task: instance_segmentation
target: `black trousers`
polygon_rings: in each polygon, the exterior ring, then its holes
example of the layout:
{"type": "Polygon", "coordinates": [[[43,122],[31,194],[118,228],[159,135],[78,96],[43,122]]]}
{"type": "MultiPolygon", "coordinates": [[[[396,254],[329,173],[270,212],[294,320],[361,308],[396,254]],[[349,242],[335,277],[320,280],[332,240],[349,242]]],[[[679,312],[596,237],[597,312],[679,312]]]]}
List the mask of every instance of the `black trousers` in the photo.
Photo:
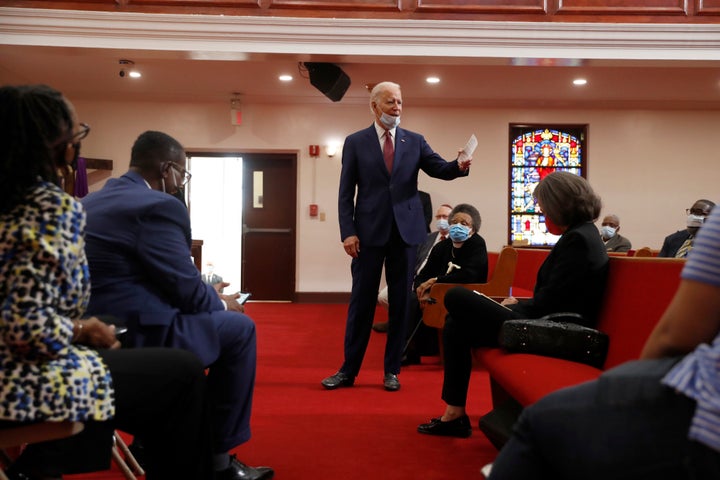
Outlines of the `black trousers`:
{"type": "Polygon", "coordinates": [[[455,287],[446,292],[445,305],[448,311],[443,331],[444,361],[444,376],[442,398],[448,405],[465,407],[472,368],[472,349],[478,347],[497,346],[499,333],[503,322],[512,318],[518,318],[518,314],[502,307],[492,300],[481,296],[463,287],[455,287]]]}
{"type": "Polygon", "coordinates": [[[112,420],[102,422],[88,421],[81,433],[69,438],[29,445],[13,466],[13,470],[28,471],[50,476],[109,469],[113,430],[117,429],[142,437],[147,454],[146,472],[148,480],[188,478],[197,479],[213,479],[210,423],[208,417],[204,369],[197,357],[186,351],[161,348],[102,350],[100,354],[111,372],[115,393],[116,416],[112,420]]]}

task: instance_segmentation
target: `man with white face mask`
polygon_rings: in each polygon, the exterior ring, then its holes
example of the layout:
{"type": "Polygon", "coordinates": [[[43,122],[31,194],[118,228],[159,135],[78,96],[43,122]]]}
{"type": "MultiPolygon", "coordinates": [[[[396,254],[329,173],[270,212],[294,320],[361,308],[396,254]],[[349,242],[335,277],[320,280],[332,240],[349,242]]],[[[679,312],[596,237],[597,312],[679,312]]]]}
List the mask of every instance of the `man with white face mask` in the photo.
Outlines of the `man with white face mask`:
{"type": "Polygon", "coordinates": [[[342,152],[342,167],[339,184],[338,207],[341,240],[346,254],[351,257],[352,287],[344,341],[344,362],[336,373],[322,380],[323,387],[330,390],[353,385],[358,374],[369,342],[383,265],[389,289],[389,325],[384,360],[383,387],[390,392],[400,390],[398,377],[405,340],[405,322],[408,299],[411,291],[417,248],[427,235],[422,206],[418,193],[418,176],[420,169],[431,177],[448,180],[468,175],[471,157],[449,162],[433,151],[423,136],[399,127],[403,103],[399,84],[382,81],[371,90],[370,109],[374,117],[372,125],[346,137],[342,152]]]}
{"type": "Polygon", "coordinates": [[[90,301],[87,311],[90,315],[111,312],[128,327],[127,344],[133,347],[162,347],[179,348],[193,352],[208,370],[207,383],[212,415],[215,480],[270,480],[275,472],[269,467],[251,467],[237,460],[230,451],[251,439],[250,422],[256,370],[256,333],[254,321],[243,312],[236,295],[219,294],[213,286],[205,284],[190,255],[191,241],[190,217],[178,194],[191,178],[185,168],[186,154],[179,141],[161,131],[145,131],[133,144],[128,172],[118,178],[110,179],[100,190],[85,197],[82,202],[87,213],[86,248],[92,282],[90,301]]]}
{"type": "Polygon", "coordinates": [[[694,239],[698,231],[715,205],[712,201],[705,199],[700,199],[695,202],[691,208],[686,209],[687,217],[687,228],[670,235],[665,238],[663,245],[657,257],[666,257],[685,258],[692,248],[694,239]]]}
{"type": "Polygon", "coordinates": [[[619,234],[620,224],[619,217],[613,213],[604,217],[601,224],[600,233],[608,252],[627,252],[632,248],[631,243],[628,239],[619,234]]]}

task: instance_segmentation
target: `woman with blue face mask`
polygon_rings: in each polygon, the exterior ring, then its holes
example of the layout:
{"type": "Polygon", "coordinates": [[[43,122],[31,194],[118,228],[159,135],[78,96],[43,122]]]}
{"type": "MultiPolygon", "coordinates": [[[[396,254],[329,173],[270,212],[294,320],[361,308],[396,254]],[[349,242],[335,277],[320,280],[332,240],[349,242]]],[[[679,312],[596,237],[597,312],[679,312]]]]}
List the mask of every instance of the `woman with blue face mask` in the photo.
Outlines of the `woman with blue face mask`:
{"type": "Polygon", "coordinates": [[[448,233],[448,238],[436,244],[431,251],[425,264],[415,277],[414,285],[418,301],[412,303],[408,311],[408,319],[406,323],[409,337],[416,331],[408,347],[404,365],[420,363],[420,355],[431,355],[437,352],[437,335],[435,330],[420,323],[422,317],[420,302],[428,299],[430,289],[434,283],[487,283],[488,263],[486,244],[484,240],[478,233],[481,222],[480,214],[476,208],[468,204],[458,204],[451,212],[445,229],[448,233]]]}
{"type": "Polygon", "coordinates": [[[476,208],[468,204],[459,204],[452,211],[449,217],[449,238],[435,245],[432,250],[425,265],[415,278],[415,287],[418,299],[421,301],[427,298],[430,289],[434,283],[486,283],[488,267],[486,244],[484,240],[477,232],[481,222],[481,217],[476,208]]]}

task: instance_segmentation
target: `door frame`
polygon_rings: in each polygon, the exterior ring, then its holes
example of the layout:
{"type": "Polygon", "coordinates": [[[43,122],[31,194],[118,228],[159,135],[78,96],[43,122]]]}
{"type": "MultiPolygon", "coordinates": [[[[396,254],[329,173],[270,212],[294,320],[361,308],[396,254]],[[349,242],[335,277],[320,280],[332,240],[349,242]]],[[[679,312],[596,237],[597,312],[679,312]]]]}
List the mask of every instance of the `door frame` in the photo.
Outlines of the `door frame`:
{"type": "MultiPolygon", "coordinates": [[[[296,302],[298,294],[297,289],[297,241],[298,218],[297,213],[298,203],[297,199],[298,151],[294,150],[284,151],[241,150],[237,149],[197,149],[187,148],[185,151],[187,157],[251,157],[258,158],[271,162],[274,156],[282,156],[287,161],[291,163],[291,167],[295,178],[295,195],[291,198],[294,221],[292,242],[293,244],[293,260],[291,267],[292,288],[290,294],[291,295],[290,302],[296,302]],[[292,156],[292,160],[287,158],[292,156]]],[[[244,245],[241,254],[241,264],[245,265],[245,249],[244,245]]],[[[244,270],[241,266],[241,279],[245,276],[244,270]]],[[[241,221],[245,223],[244,212],[241,221]]],[[[190,202],[188,205],[191,210],[192,206],[190,202]]],[[[190,184],[190,190],[193,188],[190,184]]]]}

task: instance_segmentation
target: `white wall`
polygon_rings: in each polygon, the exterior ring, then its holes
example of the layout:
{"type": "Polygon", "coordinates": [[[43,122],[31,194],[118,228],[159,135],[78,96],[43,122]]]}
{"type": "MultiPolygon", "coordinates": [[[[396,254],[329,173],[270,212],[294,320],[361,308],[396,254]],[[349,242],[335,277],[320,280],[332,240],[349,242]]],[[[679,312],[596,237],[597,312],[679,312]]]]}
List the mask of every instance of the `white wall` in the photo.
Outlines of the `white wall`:
{"type": "MultiPolygon", "coordinates": [[[[589,123],[588,178],[603,199],[606,213],[617,213],[621,219],[621,233],[632,241],[634,247],[660,247],[664,236],[684,227],[685,210],[699,197],[719,201],[720,161],[715,146],[719,112],[604,110],[580,111],[562,110],[486,110],[475,108],[437,108],[413,106],[411,98],[405,98],[402,127],[424,134],[432,148],[451,160],[472,132],[479,140],[470,177],[447,182],[430,178],[421,173],[419,187],[431,194],[434,204],[467,202],[476,205],[484,218],[480,231],[492,251],[507,243],[508,123],[589,123]]],[[[227,102],[212,104],[86,102],[72,98],[81,121],[89,123],[94,129],[83,145],[83,156],[115,160],[113,176],[119,176],[127,170],[131,145],[138,134],[148,129],[161,130],[175,137],[188,149],[240,151],[288,151],[298,153],[298,217],[297,288],[299,292],[345,292],[350,290],[349,260],[340,245],[336,205],[341,156],[312,158],[308,154],[308,144],[324,145],[331,139],[343,139],[347,134],[370,125],[372,119],[368,106],[335,104],[319,105],[243,105],[243,126],[232,126],[227,102]],[[327,220],[323,222],[308,216],[308,204],[316,202],[327,220]]]]}

